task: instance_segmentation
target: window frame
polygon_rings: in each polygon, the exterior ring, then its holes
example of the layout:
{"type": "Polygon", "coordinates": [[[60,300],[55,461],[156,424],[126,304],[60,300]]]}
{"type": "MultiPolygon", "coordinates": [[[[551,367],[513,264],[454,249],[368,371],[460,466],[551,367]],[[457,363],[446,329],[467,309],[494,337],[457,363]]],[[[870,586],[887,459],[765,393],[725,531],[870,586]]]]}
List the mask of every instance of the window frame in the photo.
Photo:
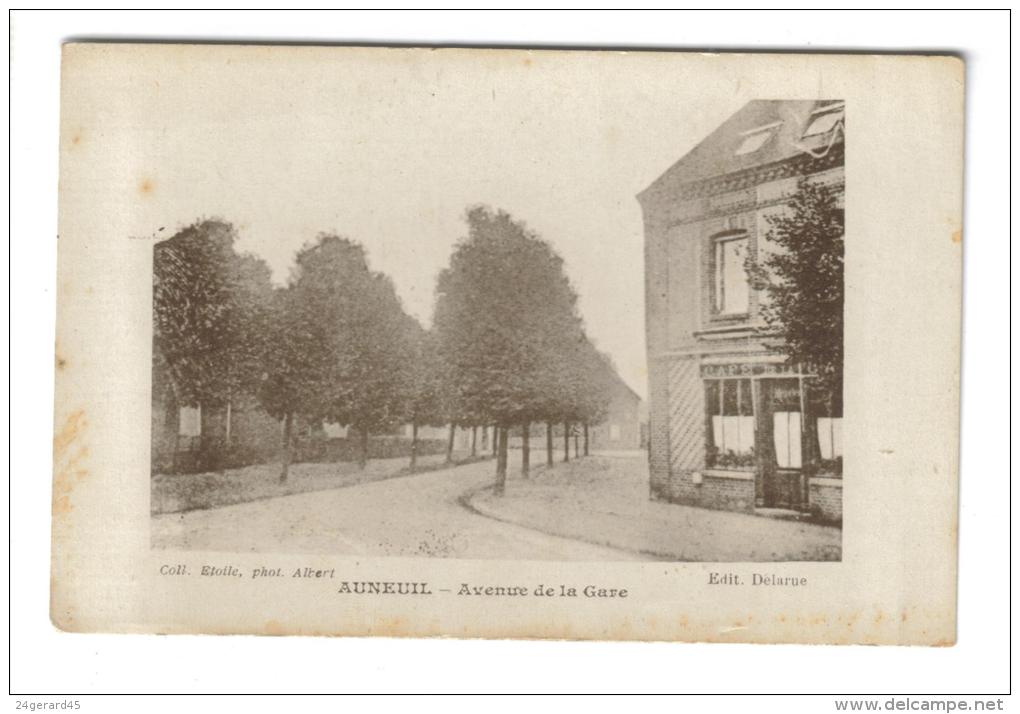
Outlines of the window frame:
{"type": "Polygon", "coordinates": [[[724,310],[726,297],[723,252],[723,244],[739,241],[745,241],[745,256],[751,254],[751,233],[746,229],[727,231],[711,236],[710,241],[711,258],[710,263],[711,307],[711,316],[716,319],[725,319],[736,320],[748,318],[751,314],[753,289],[751,285],[750,277],[745,269],[741,265],[746,286],[746,303],[741,310],[728,312],[724,310]]]}
{"type": "MultiPolygon", "coordinates": [[[[757,403],[754,380],[745,376],[703,378],[703,385],[705,400],[705,467],[709,469],[720,469],[754,471],[756,467],[757,459],[757,403]],[[714,420],[718,416],[721,420],[728,417],[738,419],[737,429],[739,434],[740,419],[750,418],[751,430],[751,448],[745,452],[735,449],[727,450],[726,444],[717,444],[714,434],[714,420]],[[727,414],[727,391],[733,392],[735,401],[734,414],[727,414]],[[734,386],[734,390],[727,390],[727,384],[734,386]],[[714,392],[714,405],[709,392],[714,392]]],[[[725,425],[721,425],[720,431],[725,435],[725,425]]],[[[738,447],[741,440],[738,435],[738,447]]]]}
{"type": "Polygon", "coordinates": [[[845,102],[838,102],[819,107],[811,112],[805,125],[801,135],[801,139],[811,139],[826,136],[833,132],[839,124],[845,120],[845,102]],[[839,117],[827,129],[814,132],[809,132],[812,126],[819,120],[828,115],[833,115],[838,113],[839,117]]]}
{"type": "Polygon", "coordinates": [[[202,405],[200,403],[195,406],[185,405],[178,405],[177,436],[182,439],[190,439],[201,438],[203,431],[202,405]],[[186,426],[194,426],[194,429],[185,429],[186,426]]]}
{"type": "Polygon", "coordinates": [[[739,134],[740,142],[734,150],[734,156],[747,156],[756,153],[766,146],[776,135],[782,122],[774,122],[767,125],[757,127],[744,131],[739,134]],[[749,142],[751,139],[764,134],[764,139],[752,148],[741,151],[749,142]]]}

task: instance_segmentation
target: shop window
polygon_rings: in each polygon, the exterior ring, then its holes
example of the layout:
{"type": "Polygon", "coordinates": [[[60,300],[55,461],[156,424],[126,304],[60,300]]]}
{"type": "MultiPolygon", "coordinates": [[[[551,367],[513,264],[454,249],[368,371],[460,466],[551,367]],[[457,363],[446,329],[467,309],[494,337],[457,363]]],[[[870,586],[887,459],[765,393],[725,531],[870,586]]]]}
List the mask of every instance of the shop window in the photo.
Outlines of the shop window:
{"type": "Polygon", "coordinates": [[[750,379],[730,379],[725,380],[711,380],[706,382],[706,409],[709,422],[707,432],[707,462],[708,467],[731,468],[746,468],[754,465],[755,423],[750,379]]]}
{"type": "Polygon", "coordinates": [[[180,407],[179,412],[179,435],[185,437],[197,437],[201,435],[201,405],[194,407],[180,407]]]}
{"type": "Polygon", "coordinates": [[[750,287],[745,265],[749,242],[745,233],[716,238],[714,242],[714,271],[715,309],[718,314],[732,315],[747,314],[749,307],[750,287]]]}
{"type": "Polygon", "coordinates": [[[842,442],[842,417],[822,417],[817,420],[820,458],[824,461],[834,461],[841,458],[843,453],[842,442]]]}
{"type": "Polygon", "coordinates": [[[832,394],[821,389],[811,390],[812,404],[812,413],[818,415],[816,421],[818,448],[819,468],[822,473],[837,475],[842,473],[843,444],[842,433],[842,395],[838,389],[832,394]]]}

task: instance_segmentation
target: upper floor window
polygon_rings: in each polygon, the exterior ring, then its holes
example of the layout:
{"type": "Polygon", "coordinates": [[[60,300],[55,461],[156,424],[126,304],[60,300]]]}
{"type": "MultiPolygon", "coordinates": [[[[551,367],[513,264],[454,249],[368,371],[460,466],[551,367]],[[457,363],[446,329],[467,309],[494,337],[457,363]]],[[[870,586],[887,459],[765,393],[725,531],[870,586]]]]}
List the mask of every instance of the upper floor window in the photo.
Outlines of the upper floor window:
{"type": "Polygon", "coordinates": [[[844,118],[844,103],[837,103],[824,106],[815,110],[810,117],[803,136],[806,138],[826,134],[833,130],[844,118]]]}
{"type": "Polygon", "coordinates": [[[763,147],[772,137],[780,124],[776,123],[765,126],[756,128],[745,132],[741,134],[741,140],[734,153],[738,156],[752,153],[757,151],[763,147]]]}
{"type": "Polygon", "coordinates": [[[714,272],[715,306],[716,312],[725,315],[735,315],[744,314],[749,311],[750,286],[745,266],[749,242],[746,233],[717,237],[714,242],[714,272]]]}

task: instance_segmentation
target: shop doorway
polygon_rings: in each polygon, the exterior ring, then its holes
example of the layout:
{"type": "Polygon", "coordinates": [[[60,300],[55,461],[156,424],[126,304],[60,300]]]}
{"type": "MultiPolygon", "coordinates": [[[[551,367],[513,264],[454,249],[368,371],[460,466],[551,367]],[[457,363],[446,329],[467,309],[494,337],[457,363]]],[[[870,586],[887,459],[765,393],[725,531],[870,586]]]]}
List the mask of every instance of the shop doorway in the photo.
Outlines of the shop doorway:
{"type": "Polygon", "coordinates": [[[759,507],[802,511],[806,504],[804,462],[804,403],[800,380],[796,378],[758,379],[759,402],[758,417],[758,427],[756,431],[757,475],[756,501],[759,507]]]}

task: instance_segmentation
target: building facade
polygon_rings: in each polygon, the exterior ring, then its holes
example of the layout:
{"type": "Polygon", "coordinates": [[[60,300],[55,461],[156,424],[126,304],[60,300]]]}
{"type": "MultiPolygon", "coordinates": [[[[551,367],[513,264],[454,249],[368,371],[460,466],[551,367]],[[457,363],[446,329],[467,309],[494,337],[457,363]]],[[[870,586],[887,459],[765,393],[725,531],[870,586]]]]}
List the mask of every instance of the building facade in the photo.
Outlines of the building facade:
{"type": "Polygon", "coordinates": [[[277,457],[282,439],[283,425],[260,408],[254,396],[240,393],[229,403],[187,405],[179,402],[170,372],[157,351],[153,361],[151,401],[151,439],[150,456],[152,473],[190,473],[217,470],[268,461],[277,457]]]}
{"type": "Polygon", "coordinates": [[[739,110],[639,195],[645,224],[646,320],[649,372],[650,489],[653,499],[752,513],[766,509],[840,522],[842,515],[842,401],[823,415],[811,407],[811,367],[789,363],[781,349],[782,335],[768,328],[759,311],[767,295],[753,288],[744,265],[777,248],[768,238],[768,217],[782,211],[802,179],[828,184],[842,197],[845,111],[840,101],[752,101],[739,110]]]}
{"type": "Polygon", "coordinates": [[[612,380],[611,395],[604,420],[591,428],[590,439],[590,448],[594,450],[637,450],[642,447],[641,430],[644,412],[642,398],[632,389],[613,371],[611,376],[612,380]]]}

